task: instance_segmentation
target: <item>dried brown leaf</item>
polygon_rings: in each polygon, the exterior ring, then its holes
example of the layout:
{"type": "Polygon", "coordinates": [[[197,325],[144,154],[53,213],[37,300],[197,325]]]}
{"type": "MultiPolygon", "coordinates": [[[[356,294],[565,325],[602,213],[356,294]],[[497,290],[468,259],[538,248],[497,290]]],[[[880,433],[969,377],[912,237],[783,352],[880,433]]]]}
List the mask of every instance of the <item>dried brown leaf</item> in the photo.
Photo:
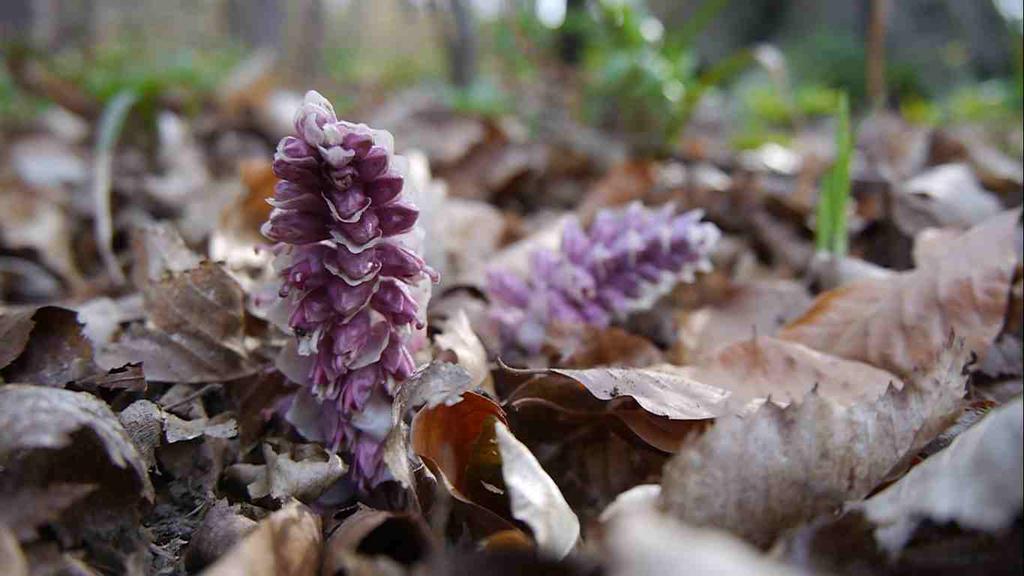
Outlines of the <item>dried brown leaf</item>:
{"type": "Polygon", "coordinates": [[[933,364],[952,331],[964,339],[968,350],[982,356],[1000,330],[1009,297],[1010,285],[1017,262],[1016,249],[1021,234],[1019,226],[1020,209],[1005,212],[965,232],[948,245],[941,258],[929,259],[916,269],[887,279],[856,282],[822,294],[808,312],[785,328],[779,336],[848,359],[864,361],[902,376],[933,364]]]}
{"type": "Polygon", "coordinates": [[[967,354],[962,342],[946,348],[932,369],[908,382],[902,390],[890,389],[884,396],[845,407],[816,392],[806,395],[801,403],[782,408],[768,402],[753,414],[719,419],[708,433],[683,447],[665,468],[662,496],[663,506],[681,520],[701,526],[724,528],[763,547],[771,543],[781,532],[815,516],[832,511],[846,500],[862,498],[883,481],[887,475],[939,433],[956,416],[964,391],[967,354]]]}
{"type": "Polygon", "coordinates": [[[691,312],[684,312],[681,318],[677,342],[682,358],[693,364],[702,356],[721,346],[748,339],[754,336],[771,336],[782,326],[802,313],[812,301],[804,285],[786,280],[766,280],[736,286],[723,301],[691,312]]]}
{"type": "Polygon", "coordinates": [[[564,558],[575,546],[580,536],[580,524],[558,487],[525,445],[515,438],[505,425],[498,423],[495,428],[501,459],[502,473],[508,493],[512,515],[529,526],[540,552],[554,559],[564,558]]]}
{"type": "Polygon", "coordinates": [[[486,351],[482,343],[473,330],[465,311],[459,310],[454,317],[449,319],[442,325],[441,332],[435,336],[435,342],[441,348],[451,351],[456,355],[457,361],[472,377],[472,387],[483,387],[489,382],[488,391],[493,394],[493,383],[490,383],[490,372],[486,351]]]}
{"type": "Polygon", "coordinates": [[[203,576],[314,576],[319,573],[322,539],[320,518],[303,505],[293,501],[259,523],[253,531],[204,572],[203,576]]]}
{"type": "Polygon", "coordinates": [[[189,543],[184,559],[186,569],[191,572],[195,572],[214,562],[239,541],[255,529],[257,525],[255,521],[241,514],[238,506],[230,506],[226,500],[219,500],[207,511],[201,523],[189,543]]]}
{"type": "Polygon", "coordinates": [[[327,539],[324,548],[324,562],[321,571],[322,576],[334,576],[338,574],[350,574],[354,576],[385,573],[382,570],[391,570],[397,574],[405,574],[407,569],[422,563],[434,550],[435,546],[428,528],[420,517],[412,515],[360,507],[356,512],[344,520],[327,539]]]}
{"type": "Polygon", "coordinates": [[[1022,425],[1024,414],[1019,396],[1016,400],[991,412],[981,421],[956,438],[951,445],[914,468],[897,482],[854,508],[863,510],[865,517],[876,525],[875,536],[879,545],[891,553],[900,551],[920,524],[927,519],[938,525],[954,522],[962,528],[994,533],[1005,531],[1019,517],[1024,501],[1024,477],[1022,425]]]}
{"type": "Polygon", "coordinates": [[[665,515],[650,511],[622,514],[612,523],[607,537],[610,559],[610,574],[617,576],[668,576],[683,573],[694,576],[716,576],[728,574],[755,574],[765,576],[799,576],[802,572],[770,560],[753,547],[725,532],[682,524],[665,515]]]}
{"type": "Polygon", "coordinates": [[[31,308],[0,309],[0,369],[4,368],[17,358],[22,352],[27,344],[35,323],[33,317],[35,310],[31,308]]]}
{"type": "Polygon", "coordinates": [[[392,407],[392,427],[384,442],[384,461],[393,475],[405,488],[413,486],[409,450],[409,427],[405,422],[406,412],[424,405],[428,409],[443,405],[450,405],[460,402],[463,393],[471,389],[474,384],[471,375],[462,367],[451,363],[435,361],[422,368],[401,384],[392,407]]]}
{"type": "Polygon", "coordinates": [[[255,500],[268,495],[279,500],[294,498],[304,502],[311,502],[320,496],[344,474],[347,468],[338,455],[327,451],[321,446],[314,444],[292,444],[284,442],[273,444],[268,442],[263,444],[263,454],[266,464],[258,468],[258,478],[248,486],[249,496],[255,500]]]}

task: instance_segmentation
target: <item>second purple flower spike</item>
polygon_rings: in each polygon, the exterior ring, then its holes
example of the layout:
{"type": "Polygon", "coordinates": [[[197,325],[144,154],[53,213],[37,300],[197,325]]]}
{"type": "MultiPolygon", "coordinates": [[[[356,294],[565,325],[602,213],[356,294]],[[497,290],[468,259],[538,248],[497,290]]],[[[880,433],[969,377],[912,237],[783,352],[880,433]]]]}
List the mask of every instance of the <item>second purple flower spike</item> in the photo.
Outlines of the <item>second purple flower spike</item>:
{"type": "Polygon", "coordinates": [[[588,230],[584,231],[575,219],[565,226],[559,251],[536,251],[532,256],[529,278],[523,278],[501,271],[491,272],[488,277],[488,295],[491,301],[492,317],[496,320],[505,352],[516,348],[531,353],[538,352],[545,340],[549,327],[554,324],[580,324],[604,327],[632,312],[649,306],[680,281],[692,281],[695,272],[711,269],[708,255],[721,234],[714,224],[701,221],[702,214],[697,210],[676,216],[672,205],[653,210],[636,203],[618,211],[606,210],[598,215],[588,230]]]}

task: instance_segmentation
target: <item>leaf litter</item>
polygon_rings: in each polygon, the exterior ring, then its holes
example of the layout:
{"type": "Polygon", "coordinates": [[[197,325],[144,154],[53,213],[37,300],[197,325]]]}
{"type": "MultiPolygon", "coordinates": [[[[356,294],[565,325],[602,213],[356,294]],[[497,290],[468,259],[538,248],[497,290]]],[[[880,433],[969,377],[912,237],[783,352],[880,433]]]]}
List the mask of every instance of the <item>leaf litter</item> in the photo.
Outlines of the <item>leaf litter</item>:
{"type": "Polygon", "coordinates": [[[309,434],[319,400],[295,388],[309,370],[268,306],[278,298],[270,242],[259,234],[277,185],[269,144],[291,130],[289,119],[301,97],[278,85],[271,61],[260,60],[228,79],[200,122],[166,109],[159,114],[151,158],[139,150],[137,117],[125,113],[92,153],[42,125],[17,136],[0,195],[0,461],[0,573],[246,574],[448,574],[550,569],[569,574],[778,574],[939,573],[968,557],[989,568],[1019,567],[1020,500],[1021,249],[1020,164],[975,132],[956,129],[921,130],[890,114],[874,114],[854,125],[846,255],[815,252],[814,206],[831,163],[813,143],[833,144],[831,134],[807,127],[789,147],[777,143],[739,154],[712,138],[671,159],[623,154],[619,145],[567,120],[546,140],[511,116],[499,119],[459,110],[429,95],[412,93],[358,113],[394,131],[397,150],[411,157],[407,186],[420,211],[422,254],[441,275],[415,335],[412,375],[388,389],[394,401],[374,413],[387,480],[369,491],[353,480],[353,455],[309,434]],[[702,210],[726,234],[708,257],[713,266],[605,325],[553,321],[535,351],[504,358],[485,279],[496,270],[525,278],[536,272],[537,251],[559,249],[574,218],[586,228],[634,201],[702,210]],[[88,163],[96,163],[93,206],[81,206],[71,189],[88,185],[88,163]]]}

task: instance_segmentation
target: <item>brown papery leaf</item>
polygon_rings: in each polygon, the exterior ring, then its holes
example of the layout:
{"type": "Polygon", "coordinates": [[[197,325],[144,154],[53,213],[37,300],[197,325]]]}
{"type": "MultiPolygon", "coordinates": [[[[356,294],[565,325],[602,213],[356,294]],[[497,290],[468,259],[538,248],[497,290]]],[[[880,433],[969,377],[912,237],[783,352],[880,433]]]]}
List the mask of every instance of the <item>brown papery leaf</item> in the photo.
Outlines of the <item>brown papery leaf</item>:
{"type": "Polygon", "coordinates": [[[486,351],[482,343],[473,330],[468,317],[464,310],[459,310],[456,315],[443,324],[441,332],[435,336],[435,342],[441,348],[451,351],[456,355],[458,364],[464,368],[471,375],[473,387],[484,387],[488,392],[493,393],[493,383],[490,379],[490,371],[486,351]]]}
{"type": "Polygon", "coordinates": [[[508,492],[512,515],[529,526],[539,549],[542,553],[554,559],[564,558],[575,546],[580,534],[580,523],[557,486],[527,447],[514,436],[504,424],[497,423],[495,429],[502,462],[502,473],[508,492]]]}
{"type": "Polygon", "coordinates": [[[1017,262],[1016,249],[1021,233],[1019,225],[1021,211],[1017,209],[999,214],[950,241],[939,258],[929,258],[916,269],[887,279],[862,281],[837,288],[821,295],[808,312],[785,328],[779,336],[845,358],[864,361],[904,377],[934,364],[951,332],[964,339],[967,349],[981,356],[999,333],[1008,302],[1010,285],[1017,262]]]}
{"type": "Polygon", "coordinates": [[[366,508],[360,505],[359,509],[334,530],[325,543],[324,560],[321,572],[322,576],[377,574],[389,569],[398,574],[405,574],[404,568],[416,566],[424,561],[434,550],[435,546],[428,528],[419,516],[366,508]]]}
{"type": "Polygon", "coordinates": [[[303,505],[296,502],[292,502],[260,522],[254,530],[213,565],[201,574],[205,576],[314,576],[319,573],[322,539],[320,518],[303,505]]]}
{"type": "MultiPolygon", "coordinates": [[[[82,331],[82,326],[78,323],[76,312],[53,306],[38,308],[30,317],[32,326],[29,338],[17,359],[3,371],[3,377],[9,381],[27,382],[49,386],[62,386],[72,381],[98,375],[103,372],[93,361],[93,347],[82,331]]],[[[24,329],[22,324],[14,330],[24,329]]],[[[13,335],[18,341],[18,334],[13,335]]]]}
{"type": "Polygon", "coordinates": [[[1024,499],[1024,480],[1022,428],[1022,400],[1019,396],[1014,401],[993,411],[980,422],[955,439],[951,445],[911,470],[905,477],[856,507],[863,510],[866,518],[878,526],[874,536],[881,547],[895,553],[906,544],[920,523],[927,519],[938,525],[954,522],[963,528],[995,533],[1006,530],[1019,517],[1024,499]]]}
{"type": "Polygon", "coordinates": [[[406,412],[424,405],[429,409],[441,405],[451,405],[459,402],[463,393],[471,389],[473,384],[472,377],[465,369],[458,365],[445,362],[435,361],[415,373],[401,384],[392,407],[392,427],[384,441],[384,452],[383,459],[395,478],[404,487],[409,488],[413,485],[408,446],[409,428],[405,421],[406,412]]]}
{"type": "Polygon", "coordinates": [[[24,349],[35,324],[32,318],[35,312],[33,308],[0,309],[0,368],[4,368],[18,357],[24,349]]]}
{"type": "Polygon", "coordinates": [[[634,433],[653,447],[673,454],[686,436],[701,429],[699,424],[724,415],[751,412],[768,398],[778,406],[801,400],[812,389],[843,406],[860,399],[878,397],[891,385],[901,388],[903,383],[892,374],[867,365],[827,355],[793,342],[761,337],[725,346],[706,356],[699,365],[680,367],[664,364],[645,369],[595,368],[584,370],[550,369],[548,374],[526,382],[509,397],[509,405],[519,408],[534,405],[546,406],[576,416],[614,415],[634,433]],[[628,396],[637,402],[626,402],[628,396]]]}
{"type": "Polygon", "coordinates": [[[476,468],[489,464],[500,466],[500,458],[494,438],[493,426],[496,421],[507,425],[507,419],[500,406],[484,396],[471,392],[462,394],[462,400],[454,405],[441,405],[421,410],[413,420],[411,435],[412,446],[417,455],[436,464],[455,488],[465,495],[470,496],[481,491],[476,468]]]}
{"type": "Polygon", "coordinates": [[[683,314],[680,323],[677,345],[679,359],[692,363],[697,362],[701,356],[719,347],[756,336],[772,336],[782,326],[802,313],[811,304],[811,298],[806,289],[799,283],[786,280],[766,280],[735,286],[723,302],[683,314]]]}
{"type": "Polygon", "coordinates": [[[179,334],[226,348],[244,356],[244,294],[240,286],[218,265],[204,261],[196,268],[150,283],[143,291],[150,321],[160,329],[172,334],[179,334]]]}
{"type": "Polygon", "coordinates": [[[819,395],[845,406],[866,398],[872,399],[880,396],[892,385],[899,390],[903,385],[899,378],[890,373],[863,363],[851,361],[819,352],[797,343],[774,338],[759,337],[723,347],[712,353],[696,366],[684,367],[681,371],[698,381],[728,391],[732,396],[732,408],[741,413],[752,408],[751,403],[767,399],[777,405],[784,406],[800,400],[813,389],[819,395]]]}
{"type": "Polygon", "coordinates": [[[884,396],[845,407],[823,395],[811,392],[800,403],[781,408],[769,402],[752,415],[719,419],[708,433],[686,446],[666,465],[662,494],[662,505],[680,520],[697,525],[724,528],[756,544],[766,547],[783,531],[817,515],[829,512],[847,500],[863,498],[895,469],[940,432],[955,417],[964,392],[967,353],[961,341],[947,347],[931,370],[908,381],[902,390],[891,388],[884,396]]]}

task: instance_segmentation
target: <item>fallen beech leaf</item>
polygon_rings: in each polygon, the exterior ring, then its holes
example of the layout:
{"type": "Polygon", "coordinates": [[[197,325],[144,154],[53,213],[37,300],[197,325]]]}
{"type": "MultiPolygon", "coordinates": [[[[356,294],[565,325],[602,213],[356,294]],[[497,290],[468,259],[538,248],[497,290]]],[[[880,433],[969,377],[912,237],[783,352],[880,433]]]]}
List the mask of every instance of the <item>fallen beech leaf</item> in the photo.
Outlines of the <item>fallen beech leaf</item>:
{"type": "Polygon", "coordinates": [[[623,206],[633,201],[642,200],[646,197],[655,183],[657,177],[656,166],[653,162],[646,160],[634,160],[621,163],[611,168],[586,194],[579,207],[578,211],[584,221],[588,221],[599,211],[604,208],[623,206]]]}
{"type": "Polygon", "coordinates": [[[527,381],[510,395],[508,402],[513,407],[540,405],[578,416],[612,415],[618,418],[634,433],[650,445],[665,452],[674,453],[685,437],[702,429],[702,423],[723,415],[748,413],[768,399],[779,406],[801,400],[812,389],[843,406],[865,397],[876,398],[891,385],[901,388],[903,383],[892,374],[864,364],[826,355],[796,343],[770,338],[759,337],[725,346],[707,355],[697,365],[681,367],[665,364],[644,369],[595,368],[584,370],[551,369],[543,376],[527,381]],[[626,401],[626,396],[634,398],[641,409],[626,401]]]}
{"type": "Polygon", "coordinates": [[[769,280],[738,285],[731,291],[723,302],[683,314],[680,323],[677,346],[681,347],[682,357],[689,363],[694,363],[704,354],[722,346],[756,336],[771,336],[782,326],[803,312],[812,300],[806,289],[799,283],[786,280],[769,280]]]}
{"type": "Polygon", "coordinates": [[[1018,209],[1005,212],[965,232],[949,244],[941,258],[930,258],[917,269],[882,280],[870,280],[850,284],[822,294],[807,313],[787,326],[779,336],[840,357],[863,361],[903,376],[933,364],[951,332],[964,339],[968,350],[982,356],[1001,329],[1009,297],[1010,285],[1017,262],[1016,249],[1021,233],[1019,226],[1020,213],[1018,209]]]}
{"type": "Polygon", "coordinates": [[[234,545],[257,527],[256,522],[240,513],[238,506],[229,505],[227,500],[218,500],[206,513],[202,522],[190,541],[184,557],[185,568],[190,572],[196,572],[217,560],[234,545]]]}
{"type": "Polygon", "coordinates": [[[57,519],[47,522],[49,528],[66,547],[83,547],[90,563],[100,560],[114,573],[134,573],[144,557],[148,538],[141,525],[141,505],[146,501],[153,502],[154,495],[145,464],[117,419],[106,404],[89,394],[48,387],[9,384],[0,387],[0,427],[4,432],[0,437],[0,486],[30,486],[55,491],[46,506],[57,506],[63,490],[70,484],[87,485],[95,488],[60,513],[57,519]]]}
{"type": "Polygon", "coordinates": [[[589,368],[597,366],[646,367],[664,362],[663,354],[655,345],[645,338],[616,327],[596,329],[592,326],[556,326],[550,331],[547,344],[559,358],[556,361],[559,366],[570,368],[589,368]]]}
{"type": "MultiPolygon", "coordinates": [[[[53,306],[45,306],[34,311],[30,321],[31,331],[23,350],[11,364],[3,369],[3,376],[7,381],[28,382],[41,385],[61,387],[70,382],[94,375],[102,371],[93,363],[93,347],[83,333],[74,311],[53,306]]],[[[25,323],[22,319],[16,331],[23,330],[25,323]]],[[[15,341],[19,340],[20,332],[13,334],[15,341]]]]}
{"type": "Polygon", "coordinates": [[[473,388],[484,387],[488,392],[493,393],[493,383],[485,387],[485,383],[489,382],[490,376],[486,351],[481,341],[474,332],[467,316],[463,310],[459,310],[454,317],[450,319],[442,325],[441,332],[435,336],[435,342],[440,348],[449,350],[456,355],[458,362],[471,375],[473,388]]]}
{"type": "MultiPolygon", "coordinates": [[[[89,394],[44,387],[10,384],[0,387],[0,428],[6,432],[0,440],[0,470],[12,474],[17,472],[19,463],[30,464],[31,455],[38,451],[55,451],[76,446],[78,432],[84,430],[102,447],[111,465],[129,472],[141,496],[151,500],[153,492],[145,466],[126,432],[106,404],[89,394]]],[[[89,474],[89,469],[66,471],[73,475],[79,472],[89,474]]]]}
{"type": "Polygon", "coordinates": [[[193,269],[150,283],[143,290],[149,319],[158,328],[170,333],[224,347],[244,357],[246,352],[243,342],[244,336],[244,294],[240,286],[218,265],[208,262],[203,262],[193,269]]]}
{"type": "Polygon", "coordinates": [[[206,340],[151,329],[138,322],[129,326],[117,341],[99,348],[96,352],[96,361],[103,368],[112,369],[129,363],[142,362],[148,380],[160,382],[197,383],[237,379],[253,375],[258,369],[243,360],[237,353],[206,340]]]}
{"type": "Polygon", "coordinates": [[[501,460],[502,473],[508,493],[512,515],[529,526],[539,551],[555,559],[563,559],[575,546],[580,536],[580,524],[558,487],[526,446],[516,439],[504,424],[498,423],[495,428],[501,460]]]}
{"type": "Polygon", "coordinates": [[[892,374],[869,365],[825,354],[797,343],[768,337],[758,337],[719,348],[697,365],[684,367],[678,371],[706,385],[719,388],[731,394],[734,411],[745,412],[766,398],[780,407],[799,401],[813,390],[819,395],[844,406],[866,399],[880,397],[891,385],[898,389],[902,387],[902,381],[892,374]]]}
{"type": "Polygon", "coordinates": [[[20,355],[26,346],[35,323],[32,318],[36,310],[30,308],[0,309],[0,369],[6,367],[20,355]]]}
{"type": "Polygon", "coordinates": [[[347,468],[338,455],[327,451],[317,444],[292,444],[281,442],[276,445],[268,442],[263,444],[263,454],[266,465],[259,467],[257,479],[248,486],[249,496],[255,500],[268,495],[279,500],[293,498],[305,502],[312,502],[343,476],[347,468]]]}
{"type": "Polygon", "coordinates": [[[457,534],[464,529],[472,539],[478,541],[501,531],[519,529],[513,522],[501,469],[501,459],[495,429],[498,424],[506,424],[506,417],[500,406],[484,396],[471,392],[464,392],[460,402],[450,405],[443,404],[422,409],[414,417],[410,434],[412,447],[447,498],[450,507],[448,532],[457,534]]]}
{"type": "Polygon", "coordinates": [[[614,576],[669,576],[684,573],[690,576],[713,576],[751,574],[766,576],[798,576],[804,573],[776,562],[763,555],[755,548],[725,532],[682,524],[662,514],[648,511],[621,515],[611,523],[606,541],[609,549],[610,574],[614,576]]]}
{"type": "Polygon", "coordinates": [[[356,512],[344,520],[327,539],[324,548],[324,559],[321,576],[379,574],[384,570],[391,569],[397,574],[405,574],[407,570],[425,561],[432,552],[435,546],[428,528],[420,517],[412,515],[360,507],[356,512]]]}
{"type": "Polygon", "coordinates": [[[411,433],[412,447],[417,455],[436,464],[457,491],[470,498],[476,494],[492,494],[480,484],[487,480],[476,477],[476,467],[491,466],[500,468],[500,457],[493,435],[493,426],[497,422],[507,425],[507,419],[500,406],[484,396],[471,392],[464,392],[461,401],[453,405],[441,405],[423,408],[414,418],[411,433]]]}
{"type": "Polygon", "coordinates": [[[97,486],[89,484],[52,484],[43,488],[31,487],[16,487],[10,492],[0,486],[0,527],[9,527],[20,541],[32,540],[37,528],[46,523],[56,521],[65,510],[95,490],[97,486]]]}
{"type": "Polygon", "coordinates": [[[697,420],[714,418],[727,412],[728,392],[716,386],[705,384],[691,377],[685,369],[665,364],[643,369],[606,367],[579,370],[555,368],[547,372],[565,376],[580,383],[594,396],[602,400],[609,400],[623,396],[631,396],[643,409],[652,414],[680,420],[697,420]]]}
{"type": "Polygon", "coordinates": [[[213,565],[203,572],[203,576],[314,576],[319,573],[322,539],[320,518],[299,502],[291,502],[259,523],[251,533],[233,547],[213,565]]]}
{"type": "Polygon", "coordinates": [[[408,445],[409,427],[405,422],[406,413],[410,410],[422,406],[429,409],[442,405],[453,405],[460,401],[463,393],[471,389],[473,384],[471,375],[462,367],[451,363],[435,361],[415,373],[401,384],[392,407],[392,427],[384,442],[384,461],[395,478],[404,487],[409,488],[413,486],[408,445]]]}
{"type": "Polygon", "coordinates": [[[845,407],[815,391],[805,396],[801,403],[782,408],[768,402],[750,416],[720,418],[708,433],[688,444],[667,464],[662,484],[662,505],[679,519],[698,525],[724,528],[760,546],[769,546],[779,533],[817,515],[831,511],[846,500],[862,498],[883,481],[887,475],[939,433],[956,416],[964,391],[967,353],[961,341],[945,349],[931,370],[908,381],[901,391],[891,388],[884,396],[845,407]]]}
{"type": "Polygon", "coordinates": [[[1002,205],[995,195],[983,189],[969,167],[964,164],[945,164],[930,168],[902,184],[894,196],[893,221],[904,234],[912,236],[927,227],[946,227],[967,228],[988,219],[1002,210],[1002,205]]]}
{"type": "Polygon", "coordinates": [[[940,526],[953,521],[962,528],[994,533],[1007,530],[1019,516],[1024,502],[1024,477],[1022,425],[1024,418],[1024,405],[1019,397],[1014,401],[992,411],[981,421],[956,438],[951,445],[918,465],[897,482],[854,508],[863,510],[865,517],[876,525],[875,536],[879,545],[892,554],[902,549],[922,522],[929,521],[940,526]]]}

